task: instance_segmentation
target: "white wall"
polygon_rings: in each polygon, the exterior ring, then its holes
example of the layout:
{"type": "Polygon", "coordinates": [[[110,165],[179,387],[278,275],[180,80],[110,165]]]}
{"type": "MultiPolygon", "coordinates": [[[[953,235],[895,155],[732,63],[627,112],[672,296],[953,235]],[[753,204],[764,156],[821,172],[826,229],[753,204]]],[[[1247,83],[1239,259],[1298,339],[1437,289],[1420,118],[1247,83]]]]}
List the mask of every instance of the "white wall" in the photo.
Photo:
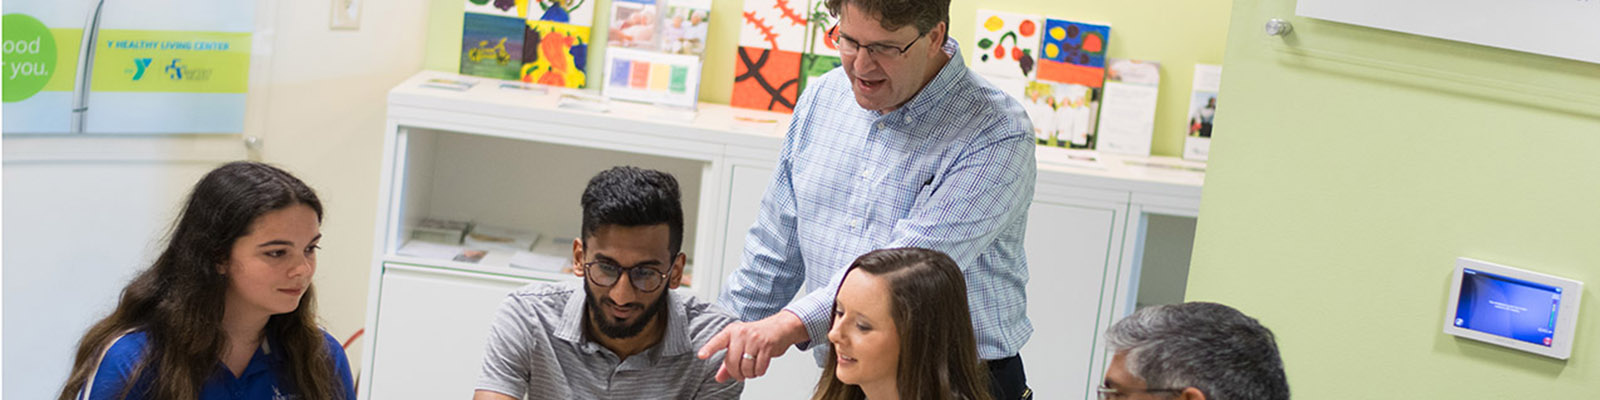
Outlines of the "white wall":
{"type": "MultiPolygon", "coordinates": [[[[360,30],[329,30],[329,1],[280,1],[271,75],[270,99],[266,101],[262,159],[284,167],[317,189],[326,209],[317,276],[320,315],[330,332],[343,341],[364,326],[368,279],[371,266],[387,90],[421,69],[428,0],[363,1],[360,30]]],[[[352,346],[351,365],[360,365],[359,346],[352,346]]]]}
{"type": "MultiPolygon", "coordinates": [[[[0,397],[15,399],[50,399],[66,376],[74,343],[89,324],[108,313],[125,281],[152,260],[163,234],[191,185],[208,170],[224,162],[248,157],[239,135],[117,138],[4,137],[3,174],[3,299],[3,382],[0,397]]],[[[317,284],[323,323],[341,341],[363,327],[376,212],[378,173],[387,89],[421,69],[427,0],[363,1],[360,30],[329,30],[331,2],[259,0],[270,25],[271,51],[256,54],[262,62],[251,73],[265,85],[252,87],[245,134],[263,139],[257,158],[289,170],[318,190],[326,209],[317,284]]],[[[352,365],[360,365],[361,353],[351,352],[352,365]]]]}
{"type": "Polygon", "coordinates": [[[91,323],[109,313],[123,284],[154,259],[160,240],[191,184],[206,172],[225,161],[244,157],[245,150],[236,137],[199,137],[136,138],[132,139],[5,138],[3,180],[5,187],[3,216],[3,298],[5,383],[3,397],[14,399],[50,399],[66,378],[76,340],[91,323]]]}

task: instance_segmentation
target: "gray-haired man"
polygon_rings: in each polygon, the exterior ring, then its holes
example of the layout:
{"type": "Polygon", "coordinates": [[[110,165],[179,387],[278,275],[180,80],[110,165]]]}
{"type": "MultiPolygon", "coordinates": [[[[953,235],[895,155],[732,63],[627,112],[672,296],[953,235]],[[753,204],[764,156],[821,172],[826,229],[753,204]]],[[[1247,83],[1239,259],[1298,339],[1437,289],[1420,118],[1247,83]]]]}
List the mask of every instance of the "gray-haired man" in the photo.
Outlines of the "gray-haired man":
{"type": "Polygon", "coordinates": [[[1139,310],[1113,325],[1107,333],[1114,355],[1106,373],[1104,384],[1099,390],[1101,399],[1266,400],[1288,400],[1290,394],[1282,361],[1272,333],[1254,319],[1230,307],[1215,303],[1191,302],[1182,304],[1153,306],[1139,310]]]}

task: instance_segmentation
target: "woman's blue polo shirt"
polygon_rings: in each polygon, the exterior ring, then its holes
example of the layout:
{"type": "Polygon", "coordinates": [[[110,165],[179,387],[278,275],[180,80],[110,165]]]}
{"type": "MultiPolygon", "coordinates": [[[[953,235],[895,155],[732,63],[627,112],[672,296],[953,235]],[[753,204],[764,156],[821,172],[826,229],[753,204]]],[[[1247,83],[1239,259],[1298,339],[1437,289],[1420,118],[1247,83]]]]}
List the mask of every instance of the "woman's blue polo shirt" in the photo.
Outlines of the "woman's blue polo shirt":
{"type": "MultiPolygon", "coordinates": [[[[297,400],[301,397],[291,389],[281,384],[280,374],[284,373],[284,360],[281,352],[271,346],[272,340],[267,340],[257,349],[241,375],[236,378],[219,360],[216,371],[201,389],[199,399],[204,400],[297,400]]],[[[107,350],[92,380],[92,384],[85,389],[86,393],[80,392],[78,399],[97,400],[119,399],[128,377],[136,367],[147,344],[147,337],[143,331],[135,331],[118,338],[107,350]]],[[[336,339],[324,331],[325,342],[334,363],[334,371],[338,376],[345,400],[355,400],[355,392],[347,356],[336,339]]],[[[134,386],[126,400],[142,400],[144,389],[150,384],[150,378],[148,374],[134,386]]]]}

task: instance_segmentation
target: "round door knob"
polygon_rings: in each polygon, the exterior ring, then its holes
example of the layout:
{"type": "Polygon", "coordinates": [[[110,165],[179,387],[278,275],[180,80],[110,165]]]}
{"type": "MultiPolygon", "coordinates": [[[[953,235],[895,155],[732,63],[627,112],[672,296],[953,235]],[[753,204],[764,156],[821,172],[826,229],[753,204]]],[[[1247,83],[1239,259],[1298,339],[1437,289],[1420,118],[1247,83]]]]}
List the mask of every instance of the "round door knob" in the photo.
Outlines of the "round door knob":
{"type": "Polygon", "coordinates": [[[1276,18],[1272,18],[1264,25],[1264,30],[1267,35],[1283,37],[1289,35],[1293,29],[1292,25],[1289,21],[1276,18]]]}

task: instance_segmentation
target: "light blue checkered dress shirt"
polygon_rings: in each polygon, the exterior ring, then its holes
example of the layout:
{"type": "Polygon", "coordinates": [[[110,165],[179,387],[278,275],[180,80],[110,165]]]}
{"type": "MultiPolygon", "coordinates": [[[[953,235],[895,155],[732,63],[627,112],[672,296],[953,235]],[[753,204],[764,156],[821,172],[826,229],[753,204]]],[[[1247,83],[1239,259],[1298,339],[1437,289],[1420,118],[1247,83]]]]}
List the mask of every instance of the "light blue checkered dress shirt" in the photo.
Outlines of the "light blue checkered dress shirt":
{"type": "Polygon", "coordinates": [[[943,49],[952,58],[907,105],[886,114],[864,109],[855,102],[849,78],[838,68],[812,82],[799,99],[776,170],[761,203],[758,219],[748,233],[741,267],[730,275],[719,303],[746,321],[757,320],[787,309],[802,317],[812,343],[826,343],[833,300],[844,271],[854,259],[870,250],[910,246],[940,250],[951,256],[964,271],[980,357],[989,360],[1015,356],[1033,332],[1026,314],[1027,263],[1023,247],[1027,213],[1034,191],[1036,168],[1031,124],[1020,105],[967,68],[954,40],[947,39],[943,49]],[[809,294],[789,305],[804,282],[809,294]]]}

